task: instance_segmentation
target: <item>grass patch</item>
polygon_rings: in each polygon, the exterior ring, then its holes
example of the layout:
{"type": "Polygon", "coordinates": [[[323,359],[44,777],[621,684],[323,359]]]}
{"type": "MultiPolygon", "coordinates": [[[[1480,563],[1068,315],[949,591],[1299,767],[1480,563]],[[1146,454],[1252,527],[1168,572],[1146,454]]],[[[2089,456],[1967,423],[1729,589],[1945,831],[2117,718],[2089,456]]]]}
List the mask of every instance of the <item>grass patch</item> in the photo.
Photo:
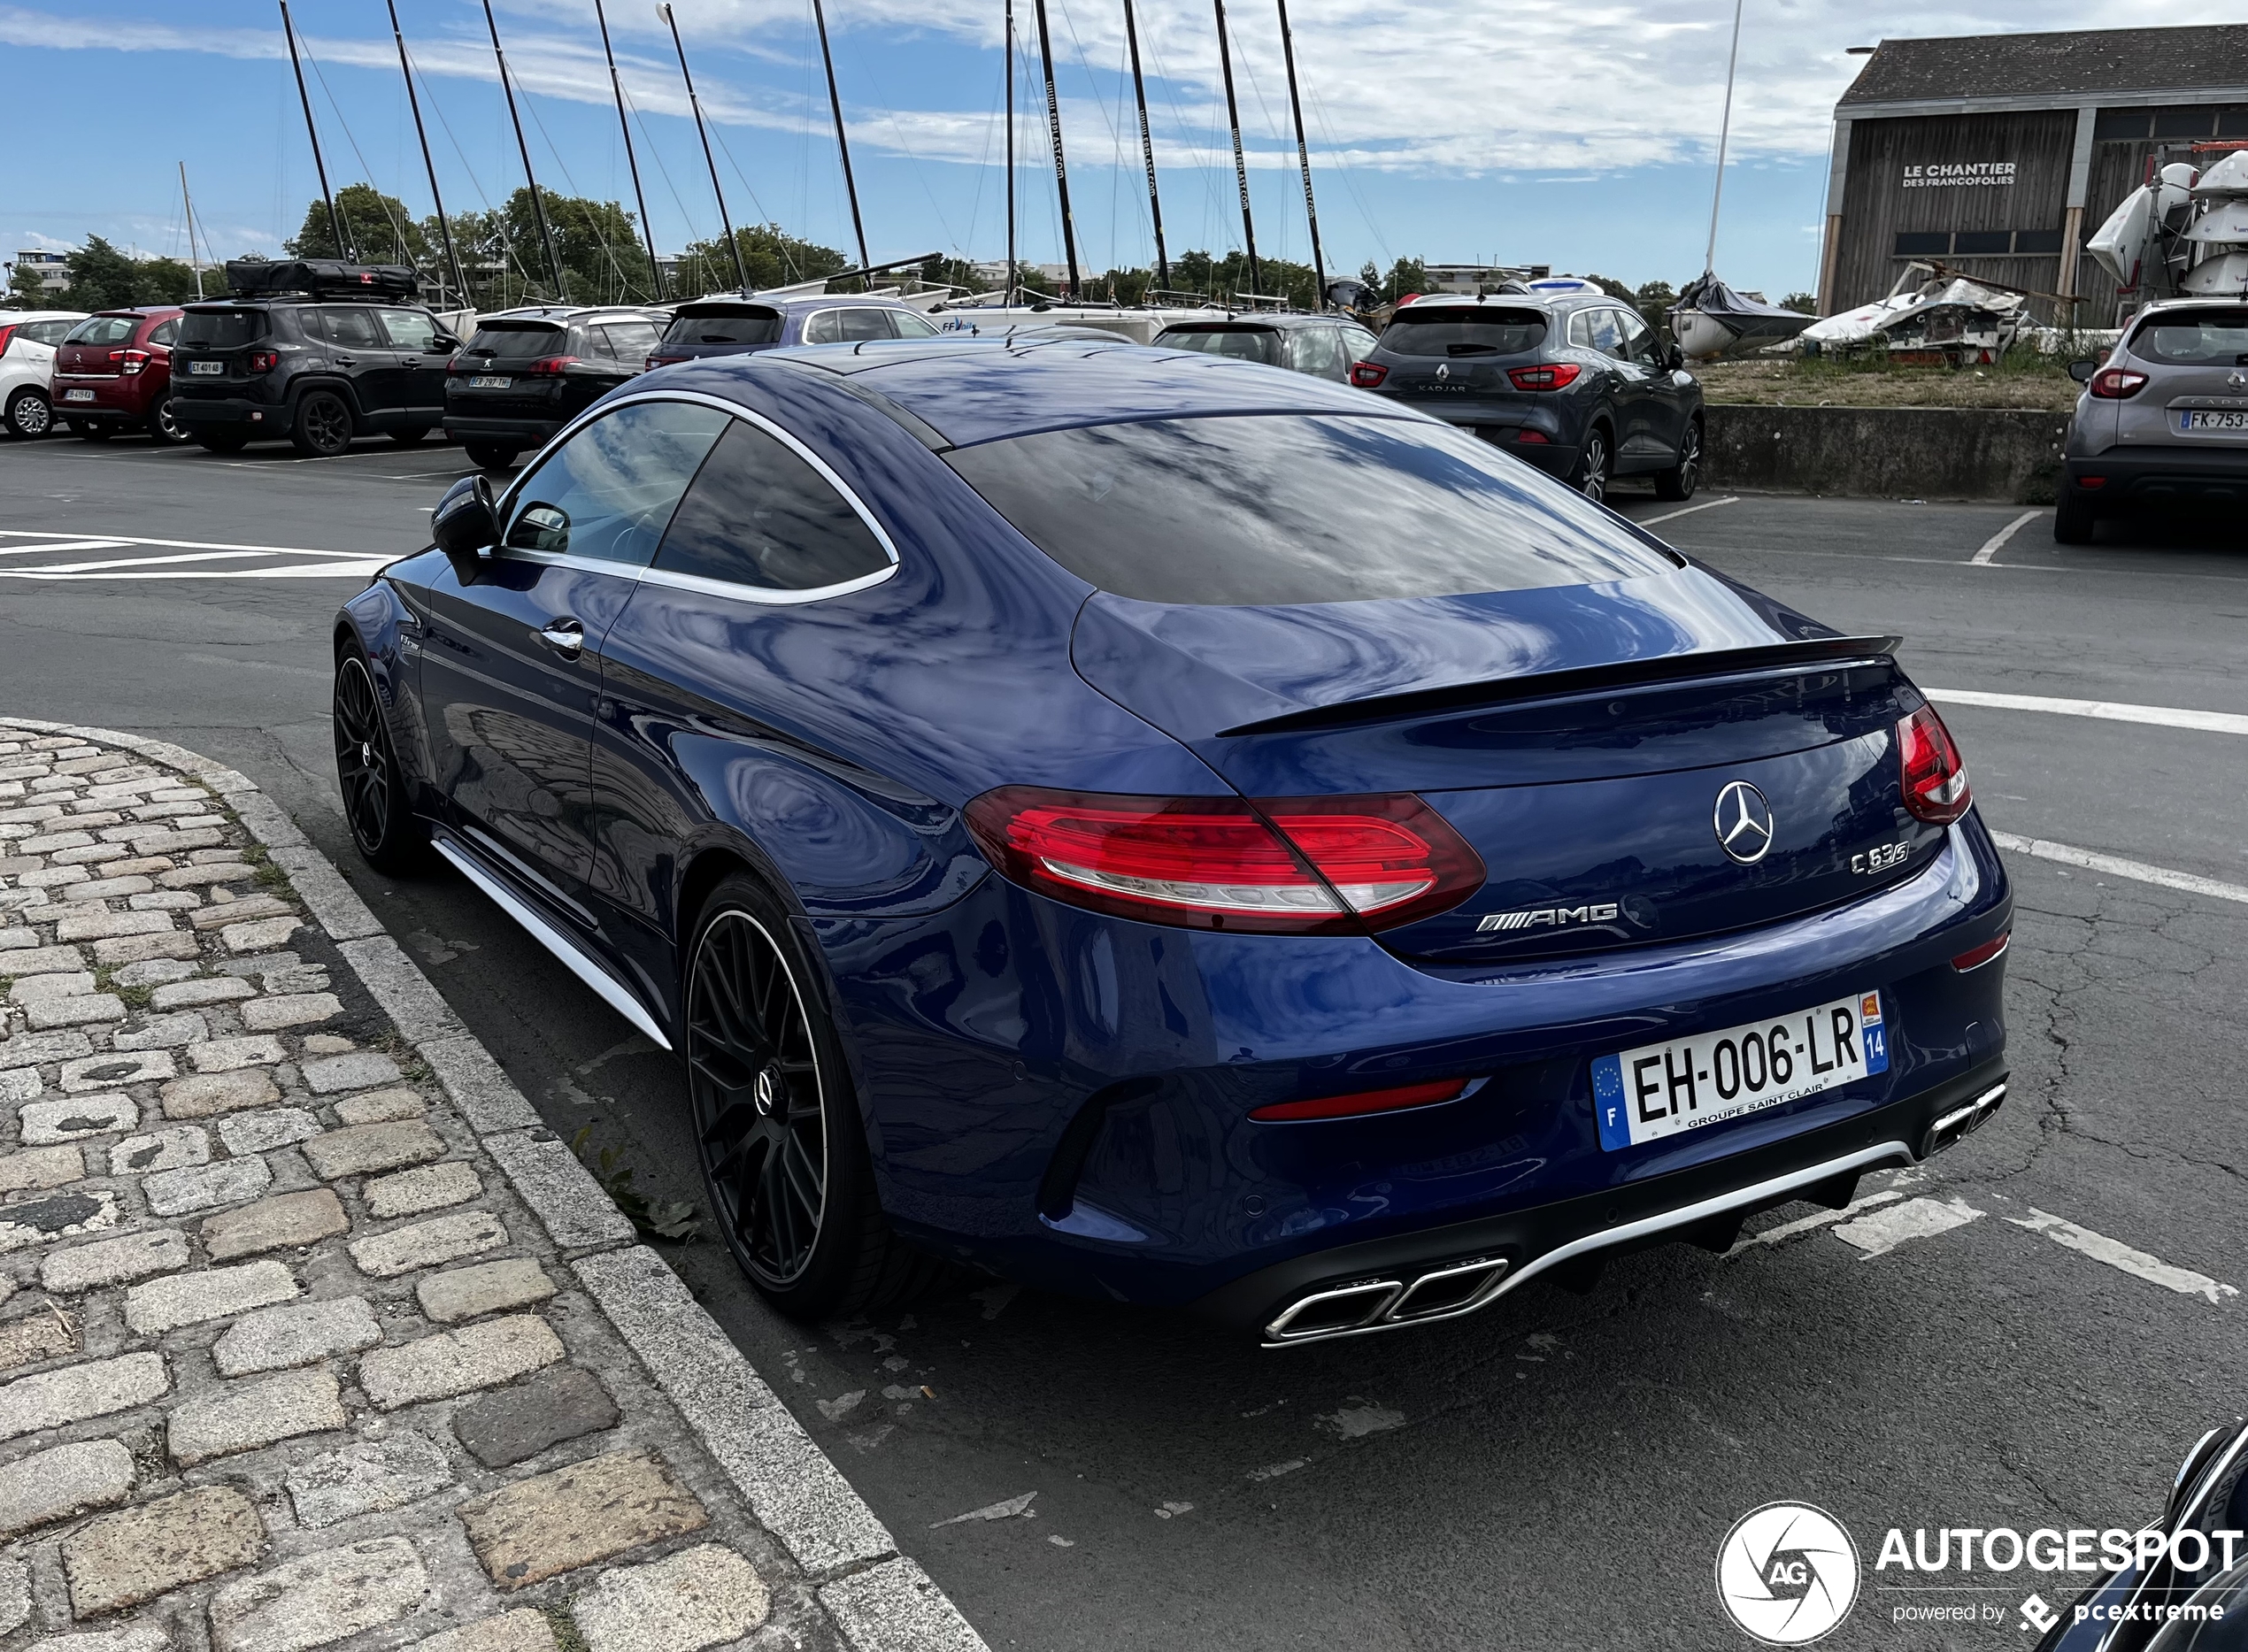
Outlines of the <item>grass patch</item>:
{"type": "Polygon", "coordinates": [[[633,1187],[635,1170],[623,1163],[621,1150],[612,1146],[595,1147],[592,1141],[594,1125],[589,1122],[581,1127],[570,1141],[571,1149],[610,1195],[613,1203],[643,1235],[674,1243],[685,1243],[695,1238],[701,1228],[696,1206],[689,1202],[652,1202],[633,1187]]]}
{"type": "Polygon", "coordinates": [[[1703,382],[1706,400],[1714,404],[1983,407],[2061,412],[2074,409],[2080,388],[2067,374],[2068,351],[2048,356],[2019,345],[1991,365],[1965,368],[1893,363],[1884,350],[1872,350],[1852,357],[1775,357],[1710,363],[1691,369],[1703,382]]]}
{"type": "Polygon", "coordinates": [[[589,1647],[578,1628],[566,1604],[557,1602],[542,1608],[554,1638],[558,1652],[590,1652],[589,1647]]]}

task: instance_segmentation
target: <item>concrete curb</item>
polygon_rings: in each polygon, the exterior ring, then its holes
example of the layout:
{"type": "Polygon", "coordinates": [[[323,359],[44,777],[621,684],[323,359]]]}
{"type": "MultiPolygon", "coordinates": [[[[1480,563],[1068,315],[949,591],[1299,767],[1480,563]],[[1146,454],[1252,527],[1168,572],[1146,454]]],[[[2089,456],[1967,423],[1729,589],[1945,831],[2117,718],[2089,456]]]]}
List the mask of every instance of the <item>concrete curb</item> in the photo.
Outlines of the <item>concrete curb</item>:
{"type": "Polygon", "coordinates": [[[765,1527],[808,1575],[847,1645],[858,1652],[989,1652],[985,1642],[916,1562],[899,1554],[890,1533],[664,1261],[643,1245],[603,1188],[561,1141],[543,1127],[534,1109],[330,863],[272,800],[240,772],[166,741],[84,726],[0,716],[0,728],[79,738],[122,749],[190,777],[217,795],[274,860],[373,997],[429,1067],[518,1195],[544,1226],[610,1325],[677,1409],[765,1527]]]}

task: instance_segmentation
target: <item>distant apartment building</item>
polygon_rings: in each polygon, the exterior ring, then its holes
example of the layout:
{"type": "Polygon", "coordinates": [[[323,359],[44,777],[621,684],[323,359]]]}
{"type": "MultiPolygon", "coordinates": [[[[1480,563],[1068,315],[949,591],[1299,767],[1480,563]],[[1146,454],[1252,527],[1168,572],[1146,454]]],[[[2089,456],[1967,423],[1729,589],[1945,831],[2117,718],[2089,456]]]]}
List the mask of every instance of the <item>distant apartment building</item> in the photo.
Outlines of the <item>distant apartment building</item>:
{"type": "Polygon", "coordinates": [[[67,266],[68,250],[19,250],[7,267],[12,277],[17,270],[35,271],[37,274],[42,290],[50,293],[58,292],[67,288],[70,280],[67,266]]]}

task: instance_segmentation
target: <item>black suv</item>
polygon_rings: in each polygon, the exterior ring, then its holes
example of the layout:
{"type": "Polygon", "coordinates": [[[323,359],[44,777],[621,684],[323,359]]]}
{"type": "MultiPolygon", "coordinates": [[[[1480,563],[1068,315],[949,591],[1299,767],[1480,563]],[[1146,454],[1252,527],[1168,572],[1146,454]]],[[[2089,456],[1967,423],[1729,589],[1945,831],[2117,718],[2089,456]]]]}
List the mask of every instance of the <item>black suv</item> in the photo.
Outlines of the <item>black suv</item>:
{"type": "Polygon", "coordinates": [[[1616,476],[1651,475],[1659,498],[1682,501],[1696,491],[1703,450],[1703,395],[1675,346],[1665,346],[1632,307],[1600,294],[1535,295],[1420,298],[1398,310],[1367,357],[1351,370],[1351,383],[1413,405],[1460,426],[1601,500],[1616,476]]]}
{"type": "Polygon", "coordinates": [[[327,457],[344,451],[356,435],[383,433],[403,446],[420,441],[443,419],[446,363],[460,343],[427,309],[412,301],[414,280],[412,271],[312,260],[288,264],[234,264],[227,266],[235,297],[187,305],[173,359],[172,415],[180,427],[211,452],[235,452],[254,440],[287,438],[304,455],[327,457]]]}
{"type": "Polygon", "coordinates": [[[444,381],[443,425],[477,465],[490,469],[508,465],[524,449],[540,447],[593,402],[643,370],[671,319],[669,311],[639,308],[543,307],[520,309],[481,318],[475,336],[454,360],[444,381]]]}

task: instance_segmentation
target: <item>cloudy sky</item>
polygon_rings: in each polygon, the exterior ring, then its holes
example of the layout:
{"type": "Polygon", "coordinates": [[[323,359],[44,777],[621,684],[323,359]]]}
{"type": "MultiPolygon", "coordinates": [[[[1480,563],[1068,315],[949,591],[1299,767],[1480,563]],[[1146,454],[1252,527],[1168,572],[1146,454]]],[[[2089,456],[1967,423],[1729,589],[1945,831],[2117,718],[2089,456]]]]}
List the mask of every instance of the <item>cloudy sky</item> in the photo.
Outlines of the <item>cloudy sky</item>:
{"type": "MultiPolygon", "coordinates": [[[[1296,0],[1291,11],[1328,264],[1344,269],[1397,257],[1542,263],[1631,280],[1690,278],[1702,264],[1732,15],[1730,0],[1296,0]]],[[[0,3],[0,49],[16,120],[0,182],[0,251],[71,243],[92,232],[147,251],[184,252],[177,165],[185,161],[198,215],[222,256],[278,249],[317,187],[273,0],[53,0],[42,6],[0,3]]],[[[995,258],[1005,246],[1003,1],[826,0],[869,240],[877,258],[928,250],[995,258]]],[[[1893,37],[2176,22],[2152,0],[1898,0],[1876,9],[1841,0],[1746,0],[1718,268],[1735,282],[1779,294],[1813,286],[1831,108],[1859,64],[1845,49],[1893,37]]],[[[851,234],[808,0],[676,0],[678,19],[715,136],[729,209],[841,249],[851,234]]],[[[1125,56],[1122,0],[1048,0],[1080,249],[1089,267],[1150,263],[1152,245],[1125,56]]],[[[1168,245],[1221,251],[1241,242],[1211,0],[1138,0],[1168,245]]],[[[496,0],[541,182],[571,192],[629,200],[629,183],[590,0],[496,0]]],[[[424,213],[430,201],[382,0],[294,0],[332,181],[369,179],[424,213]]],[[[454,211],[496,202],[522,181],[478,0],[396,0],[437,153],[438,183],[454,211]]],[[[611,0],[608,7],[658,242],[666,250],[714,231],[717,217],[670,46],[651,0],[611,0]]],[[[1309,255],[1274,0],[1228,0],[1259,252],[1309,255]]],[[[1059,259],[1031,0],[1018,0],[1020,198],[1025,258],[1059,259]]]]}

